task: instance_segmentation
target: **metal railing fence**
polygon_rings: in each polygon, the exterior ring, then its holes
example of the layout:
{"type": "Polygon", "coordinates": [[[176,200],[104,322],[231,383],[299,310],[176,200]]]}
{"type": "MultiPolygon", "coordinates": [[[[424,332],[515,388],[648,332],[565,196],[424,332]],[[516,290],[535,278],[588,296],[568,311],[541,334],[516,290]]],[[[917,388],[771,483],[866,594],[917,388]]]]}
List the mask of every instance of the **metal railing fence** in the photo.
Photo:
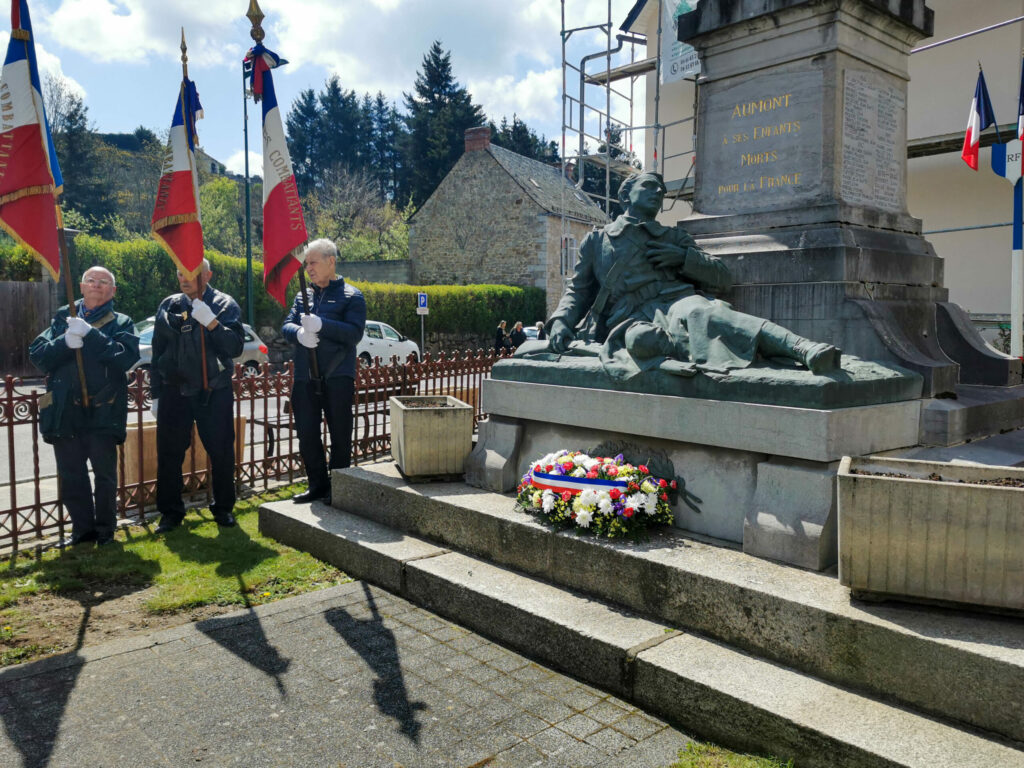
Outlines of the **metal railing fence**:
{"type": "MultiPolygon", "coordinates": [[[[6,446],[6,482],[0,484],[0,550],[18,549],[20,542],[54,534],[64,537],[71,524],[60,498],[60,482],[50,448],[40,439],[38,424],[42,387],[26,387],[20,379],[5,375],[0,400],[0,445],[6,446]]],[[[474,428],[483,415],[480,405],[480,386],[499,357],[493,351],[436,356],[427,355],[420,361],[381,363],[379,359],[357,371],[353,409],[353,465],[388,456],[391,447],[389,398],[394,395],[453,395],[475,408],[474,428]]],[[[244,368],[237,365],[233,381],[236,447],[235,482],[239,494],[265,490],[274,482],[304,478],[289,400],[293,379],[291,363],[276,373],[265,363],[259,375],[247,375],[244,368]]],[[[148,415],[151,402],[146,372],[138,371],[130,375],[127,441],[118,449],[118,516],[141,521],[154,504],[156,489],[156,422],[148,415]]],[[[184,493],[191,500],[210,499],[209,464],[195,431],[182,468],[184,493]]]]}

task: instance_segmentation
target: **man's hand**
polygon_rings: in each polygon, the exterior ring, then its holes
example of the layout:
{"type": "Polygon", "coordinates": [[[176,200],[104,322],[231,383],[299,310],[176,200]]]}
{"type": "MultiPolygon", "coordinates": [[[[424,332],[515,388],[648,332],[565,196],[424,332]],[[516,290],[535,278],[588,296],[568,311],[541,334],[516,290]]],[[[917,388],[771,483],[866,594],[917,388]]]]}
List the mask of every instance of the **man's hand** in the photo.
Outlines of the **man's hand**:
{"type": "Polygon", "coordinates": [[[299,344],[309,349],[317,348],[319,341],[317,333],[309,331],[304,327],[299,327],[296,338],[299,344]]]}
{"type": "Polygon", "coordinates": [[[158,410],[158,399],[154,398],[151,403],[151,407],[150,409],[152,414],[155,420],[157,418],[158,410]]]}
{"type": "Polygon", "coordinates": [[[560,354],[564,353],[568,348],[569,344],[575,339],[575,335],[573,331],[565,321],[556,318],[551,324],[551,331],[549,335],[549,348],[554,352],[560,354]]]}
{"type": "Polygon", "coordinates": [[[199,299],[192,300],[192,315],[195,320],[205,327],[211,328],[211,324],[216,323],[216,315],[210,307],[203,301],[199,299]]]}
{"type": "Polygon", "coordinates": [[[65,343],[69,349],[81,349],[84,345],[83,337],[72,333],[69,331],[64,336],[65,343]]]}
{"type": "Polygon", "coordinates": [[[647,243],[646,255],[656,267],[664,269],[680,269],[685,265],[688,248],[665,242],[652,240],[647,243]]]}
{"type": "Polygon", "coordinates": [[[322,320],[319,316],[307,313],[301,314],[301,326],[309,333],[319,333],[323,325],[322,320]]]}
{"type": "MultiPolygon", "coordinates": [[[[78,337],[79,341],[92,330],[92,326],[83,319],[79,317],[72,317],[68,319],[68,326],[66,334],[78,337]]],[[[83,346],[79,342],[78,347],[83,346]]]]}

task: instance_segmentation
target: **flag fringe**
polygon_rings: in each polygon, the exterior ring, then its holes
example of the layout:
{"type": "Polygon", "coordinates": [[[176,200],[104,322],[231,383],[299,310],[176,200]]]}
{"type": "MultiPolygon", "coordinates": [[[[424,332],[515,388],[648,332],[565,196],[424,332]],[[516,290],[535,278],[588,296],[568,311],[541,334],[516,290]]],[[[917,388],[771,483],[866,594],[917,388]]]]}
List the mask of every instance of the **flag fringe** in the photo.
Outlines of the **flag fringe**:
{"type": "Polygon", "coordinates": [[[59,271],[54,269],[51,263],[37,250],[30,245],[19,235],[17,231],[0,216],[0,227],[19,245],[25,248],[28,253],[38,262],[45,266],[52,279],[57,283],[59,280],[59,271]]]}
{"type": "Polygon", "coordinates": [[[151,231],[155,236],[158,230],[164,227],[201,221],[198,213],[188,213],[186,214],[179,214],[165,217],[156,221],[151,224],[151,231]]]}
{"type": "Polygon", "coordinates": [[[33,196],[43,194],[50,194],[56,196],[55,187],[51,184],[31,187],[27,187],[17,190],[6,195],[0,196],[0,206],[8,204],[29,196],[33,196]]]}
{"type": "Polygon", "coordinates": [[[194,270],[186,269],[168,242],[154,229],[151,233],[161,246],[167,253],[176,267],[179,273],[190,278],[194,278],[199,273],[202,268],[202,259],[194,270]]]}

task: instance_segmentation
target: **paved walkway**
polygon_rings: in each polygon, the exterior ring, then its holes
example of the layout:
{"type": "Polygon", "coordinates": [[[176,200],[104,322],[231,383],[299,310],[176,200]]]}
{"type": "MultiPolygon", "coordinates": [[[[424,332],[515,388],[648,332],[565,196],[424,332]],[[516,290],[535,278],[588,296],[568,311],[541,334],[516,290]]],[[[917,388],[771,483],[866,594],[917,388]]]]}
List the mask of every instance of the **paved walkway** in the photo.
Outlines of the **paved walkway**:
{"type": "Polygon", "coordinates": [[[191,765],[380,768],[424,766],[463,767],[551,766],[656,767],[669,765],[688,738],[617,698],[552,671],[365,582],[352,583],[151,635],[112,642],[0,672],[0,766],[176,767],[191,765]]]}

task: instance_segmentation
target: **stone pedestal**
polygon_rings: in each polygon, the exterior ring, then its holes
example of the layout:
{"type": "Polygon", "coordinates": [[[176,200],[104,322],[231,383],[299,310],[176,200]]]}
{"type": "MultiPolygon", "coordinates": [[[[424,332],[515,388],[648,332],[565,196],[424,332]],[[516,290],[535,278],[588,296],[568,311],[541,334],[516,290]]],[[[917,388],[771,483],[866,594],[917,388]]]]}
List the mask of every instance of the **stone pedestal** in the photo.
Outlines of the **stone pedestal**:
{"type": "Polygon", "coordinates": [[[482,383],[483,408],[491,417],[482,424],[479,441],[467,462],[467,480],[473,485],[500,492],[510,492],[535,459],[557,449],[588,450],[608,441],[630,444],[641,462],[654,455],[666,457],[686,483],[686,488],[700,499],[697,513],[681,502],[674,507],[676,527],[743,546],[745,552],[817,570],[831,566],[836,560],[835,481],[839,458],[912,446],[918,442],[921,401],[911,400],[848,408],[818,409],[622,392],[489,379],[482,383]]]}
{"type": "Polygon", "coordinates": [[[954,395],[958,383],[1004,386],[1022,383],[1020,362],[989,349],[957,306],[948,304],[941,262],[906,208],[906,107],[909,51],[916,42],[932,34],[933,15],[922,0],[708,0],[679,20],[679,39],[696,46],[703,62],[697,123],[694,217],[680,222],[708,252],[728,263],[734,278],[733,304],[745,312],[768,318],[812,339],[828,341],[864,359],[894,362],[923,375],[925,397],[954,395]]]}

